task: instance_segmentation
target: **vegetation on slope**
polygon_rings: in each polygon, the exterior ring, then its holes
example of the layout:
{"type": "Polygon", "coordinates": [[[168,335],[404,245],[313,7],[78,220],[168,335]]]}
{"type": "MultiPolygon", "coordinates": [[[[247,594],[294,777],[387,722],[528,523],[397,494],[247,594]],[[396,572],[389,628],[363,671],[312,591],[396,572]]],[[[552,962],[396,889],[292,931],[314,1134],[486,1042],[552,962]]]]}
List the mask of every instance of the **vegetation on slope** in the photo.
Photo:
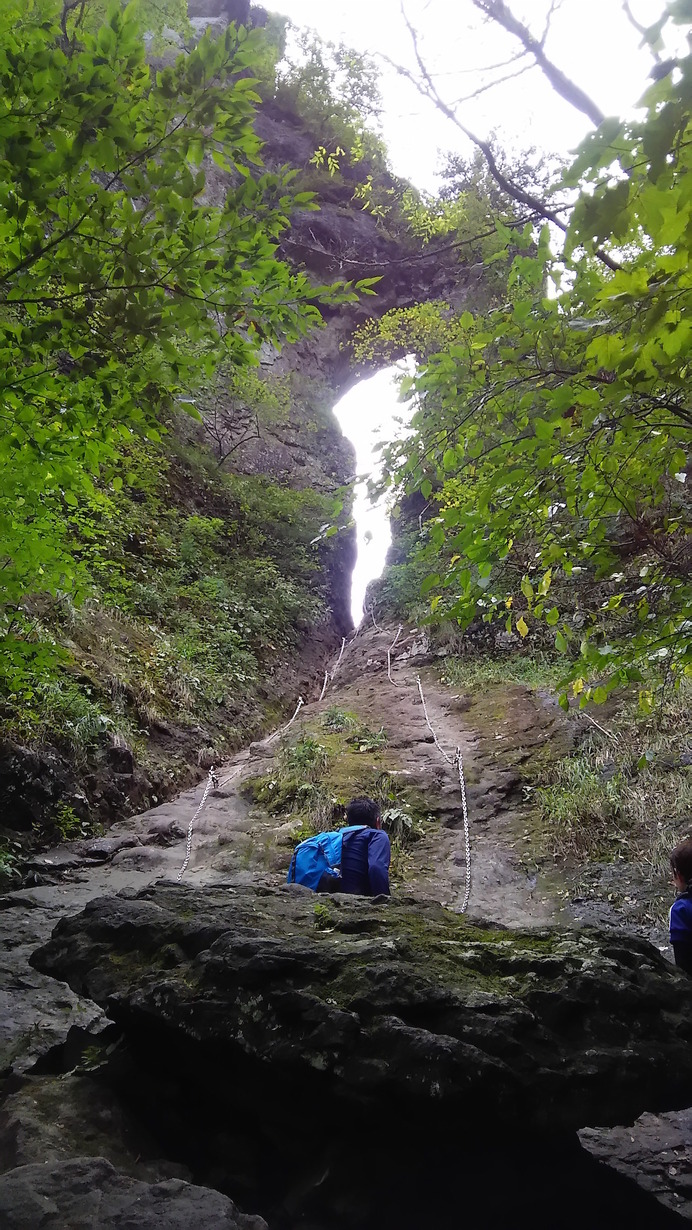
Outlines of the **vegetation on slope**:
{"type": "MultiPolygon", "coordinates": [[[[605,120],[584,142],[573,165],[555,182],[552,196],[533,192],[534,208],[516,209],[514,223],[497,219],[494,229],[503,245],[488,258],[495,267],[504,261],[506,294],[486,314],[443,310],[416,348],[423,360],[415,377],[404,381],[403,393],[412,400],[412,433],[388,451],[389,481],[400,494],[416,495],[426,509],[413,568],[418,573],[427,565],[423,586],[434,620],[465,628],[481,620],[521,644],[525,637],[551,643],[564,662],[562,704],[604,703],[614,689],[637,684],[643,709],[651,709],[660,681],[676,684],[692,670],[692,616],[689,428],[691,169],[690,158],[692,55],[665,62],[644,95],[641,117],[632,121],[605,120]],[[554,213],[566,235],[561,248],[543,219],[554,213]],[[555,192],[575,194],[574,205],[555,214],[555,192]]],[[[691,17],[690,3],[674,3],[645,37],[654,46],[667,23],[683,26],[691,17]]],[[[386,346],[405,322],[384,319],[365,339],[370,347],[386,346]]],[[[398,577],[399,599],[405,591],[405,577],[398,577]]]]}
{"type": "Polygon", "coordinates": [[[208,37],[158,72],[147,61],[139,15],[147,22],[148,6],[32,0],[6,10],[0,41],[0,159],[3,171],[0,193],[0,401],[0,721],[5,743],[1,777],[6,825],[50,833],[66,806],[81,823],[92,805],[106,818],[128,806],[112,772],[140,764],[133,803],[161,797],[189,774],[189,764],[217,755],[285,705],[285,670],[302,636],[325,616],[323,581],[316,571],[328,548],[311,545],[334,508],[323,492],[286,490],[266,478],[223,473],[197,437],[178,427],[183,408],[198,418],[223,377],[226,389],[217,461],[226,462],[242,424],[289,412],[290,395],[267,387],[255,374],[260,345],[298,339],[322,322],[319,303],[351,302],[357,296],[350,286],[318,287],[276,258],[292,207],[312,208],[312,195],[294,191],[291,173],[264,174],[253,119],[258,101],[253,70],[266,71],[268,43],[261,32],[229,29],[218,41],[208,37]],[[215,205],[204,194],[211,159],[225,176],[223,198],[215,205]],[[35,750],[50,744],[58,760],[17,759],[18,740],[35,750]],[[41,799],[31,797],[30,777],[41,777],[41,799]]]}

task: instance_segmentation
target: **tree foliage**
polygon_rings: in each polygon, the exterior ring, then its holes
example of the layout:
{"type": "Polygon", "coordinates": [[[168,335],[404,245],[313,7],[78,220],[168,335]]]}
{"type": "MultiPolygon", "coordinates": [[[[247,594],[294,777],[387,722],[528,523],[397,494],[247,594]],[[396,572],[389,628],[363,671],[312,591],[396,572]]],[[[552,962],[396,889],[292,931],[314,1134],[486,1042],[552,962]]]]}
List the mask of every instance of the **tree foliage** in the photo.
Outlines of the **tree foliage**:
{"type": "MultiPolygon", "coordinates": [[[[144,34],[154,38],[154,45],[167,42],[166,31],[184,35],[189,32],[188,7],[187,0],[134,0],[134,11],[140,28],[144,34]]],[[[95,34],[106,20],[113,0],[63,0],[61,19],[61,24],[67,36],[80,38],[84,29],[95,34]]],[[[121,9],[126,9],[128,0],[120,0],[121,9]]]]}
{"type": "Polygon", "coordinates": [[[69,28],[58,0],[10,0],[0,32],[0,538],[0,625],[9,688],[26,650],[26,595],[79,587],[80,569],[65,531],[65,517],[82,502],[98,512],[103,479],[115,490],[128,481],[126,455],[143,438],[155,441],[177,396],[225,362],[241,368],[254,362],[259,342],[296,339],[321,321],[316,299],[350,297],[350,290],[315,288],[275,257],[292,205],[311,207],[311,194],[293,194],[289,174],[263,174],[252,120],[257,99],[252,72],[262,34],[230,27],[219,41],[204,36],[195,49],[158,73],[148,65],[135,5],[111,4],[105,22],[91,32],[88,6],[69,6],[69,28]],[[228,177],[222,204],[205,203],[205,169],[213,161],[228,177]]]}
{"type": "MultiPolygon", "coordinates": [[[[413,437],[390,450],[390,465],[400,484],[434,501],[437,512],[428,528],[436,569],[424,582],[436,613],[467,626],[474,617],[501,621],[518,640],[547,628],[569,663],[566,668],[570,694],[601,703],[617,685],[640,680],[643,705],[651,704],[650,684],[663,670],[674,679],[692,671],[692,526],[690,516],[690,402],[692,210],[692,55],[660,71],[643,98],[644,117],[630,122],[606,120],[584,142],[560,186],[577,192],[564,251],[556,258],[547,226],[537,235],[528,223],[524,251],[510,262],[506,302],[484,315],[460,314],[460,336],[428,361],[407,388],[414,400],[413,437]]],[[[685,25],[692,16],[687,0],[670,6],[670,19],[685,25]]],[[[497,222],[508,260],[515,233],[497,222]]]]}

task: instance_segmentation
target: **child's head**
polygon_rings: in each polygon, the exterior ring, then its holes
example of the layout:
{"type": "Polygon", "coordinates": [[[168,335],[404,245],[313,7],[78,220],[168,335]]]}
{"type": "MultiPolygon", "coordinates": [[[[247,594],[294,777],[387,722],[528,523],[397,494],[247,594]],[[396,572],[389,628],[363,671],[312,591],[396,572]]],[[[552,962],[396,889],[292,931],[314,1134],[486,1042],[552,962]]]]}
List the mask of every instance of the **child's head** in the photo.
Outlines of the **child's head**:
{"type": "Polygon", "coordinates": [[[670,856],[670,863],[676,885],[679,888],[687,887],[692,881],[692,840],[686,839],[677,845],[673,850],[670,856]]]}
{"type": "Polygon", "coordinates": [[[348,825],[362,825],[374,828],[381,828],[379,805],[371,799],[363,797],[359,797],[351,800],[346,808],[346,816],[348,825]]]}

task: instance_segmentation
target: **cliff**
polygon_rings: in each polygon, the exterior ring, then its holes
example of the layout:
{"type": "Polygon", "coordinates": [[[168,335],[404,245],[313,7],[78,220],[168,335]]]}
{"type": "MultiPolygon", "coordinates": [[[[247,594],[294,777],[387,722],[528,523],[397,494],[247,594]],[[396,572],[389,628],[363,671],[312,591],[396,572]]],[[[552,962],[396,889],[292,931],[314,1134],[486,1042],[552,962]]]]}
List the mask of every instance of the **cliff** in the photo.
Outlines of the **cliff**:
{"type": "MultiPolygon", "coordinates": [[[[16,709],[7,701],[0,716],[0,795],[4,814],[3,867],[11,872],[28,841],[82,835],[94,824],[162,800],[294,706],[297,695],[309,689],[350,627],[350,580],[356,543],[347,521],[355,459],[331,412],[335,401],[360,375],[349,343],[354,329],[370,316],[432,297],[462,301],[472,292],[479,274],[431,256],[401,228],[386,227],[356,201],[353,191],[369,166],[346,164],[333,176],[310,165],[320,137],[299,115],[270,101],[258,110],[256,126],[268,172],[291,166],[297,174],[296,187],[316,190],[320,210],[295,210],[278,254],[317,284],[377,277],[376,292],[348,305],[322,306],[323,326],[281,352],[263,344],[258,371],[239,384],[232,369],[217,372],[207,387],[191,396],[205,421],[200,425],[181,411],[172,416],[162,445],[145,443],[127,462],[132,472],[123,491],[104,490],[103,510],[86,523],[75,515],[74,550],[90,571],[91,585],[86,601],[35,602],[35,617],[64,656],[59,671],[36,687],[34,704],[16,709]],[[320,537],[321,529],[335,519],[342,528],[334,538],[320,537]]],[[[246,5],[199,2],[190,7],[195,38],[207,24],[247,18],[246,5]]],[[[232,179],[206,156],[204,201],[222,203],[232,179]]],[[[379,171],[388,190],[396,183],[379,171]]]]}

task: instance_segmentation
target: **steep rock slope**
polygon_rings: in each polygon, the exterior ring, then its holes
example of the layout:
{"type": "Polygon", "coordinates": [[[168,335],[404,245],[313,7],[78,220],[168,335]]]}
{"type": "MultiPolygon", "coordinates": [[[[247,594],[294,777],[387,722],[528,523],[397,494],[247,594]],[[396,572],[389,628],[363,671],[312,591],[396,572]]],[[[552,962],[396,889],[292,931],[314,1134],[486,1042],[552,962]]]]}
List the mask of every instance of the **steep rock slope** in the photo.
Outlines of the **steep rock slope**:
{"type": "MultiPolygon", "coordinates": [[[[9,1200],[37,1177],[20,1169],[47,1157],[45,1176],[58,1211],[75,1199],[69,1160],[106,1155],[121,1174],[146,1184],[182,1177],[215,1189],[276,1227],[415,1227],[424,1217],[458,1217],[461,1187],[466,1217],[492,1227],[506,1225],[506,1191],[490,1181],[499,1168],[512,1189],[515,1213],[549,1230],[560,1191],[574,1192],[562,1223],[571,1227],[626,1216],[629,1224],[663,1228],[674,1215],[591,1161],[578,1146],[573,1127],[630,1118],[644,1108],[668,1110],[689,1099],[689,982],[650,945],[630,934],[564,928],[577,911],[565,909],[560,873],[547,866],[531,877],[523,863],[522,838],[530,812],[521,789],[523,768],[549,744],[570,746],[570,723],[548,698],[511,685],[470,700],[439,685],[424,637],[414,629],[363,629],[330,671],[324,698],[317,684],[283,738],[253,744],[226,763],[201,812],[201,787],[113,828],[108,838],[57,847],[34,863],[43,885],[6,896],[0,918],[7,943],[2,1070],[16,1074],[0,1123],[0,1163],[8,1170],[9,1200]],[[311,819],[335,820],[345,799],[365,789],[381,798],[394,841],[393,898],[387,904],[313,895],[283,886],[292,847],[311,819]],[[472,880],[469,921],[458,916],[466,877],[463,818],[458,779],[433,742],[417,689],[420,675],[429,719],[444,751],[462,750],[469,802],[472,880]],[[302,771],[297,784],[316,788],[298,795],[287,771],[313,740],[328,753],[324,779],[302,771]],[[357,1164],[376,1124],[379,1168],[357,1164]],[[409,818],[418,840],[399,836],[409,818]],[[58,1102],[64,1130],[56,1137],[54,1118],[58,1102]],[[44,950],[28,964],[27,954],[41,942],[44,950]]],[[[179,1185],[180,1209],[186,1209],[187,1189],[179,1185]]]]}

